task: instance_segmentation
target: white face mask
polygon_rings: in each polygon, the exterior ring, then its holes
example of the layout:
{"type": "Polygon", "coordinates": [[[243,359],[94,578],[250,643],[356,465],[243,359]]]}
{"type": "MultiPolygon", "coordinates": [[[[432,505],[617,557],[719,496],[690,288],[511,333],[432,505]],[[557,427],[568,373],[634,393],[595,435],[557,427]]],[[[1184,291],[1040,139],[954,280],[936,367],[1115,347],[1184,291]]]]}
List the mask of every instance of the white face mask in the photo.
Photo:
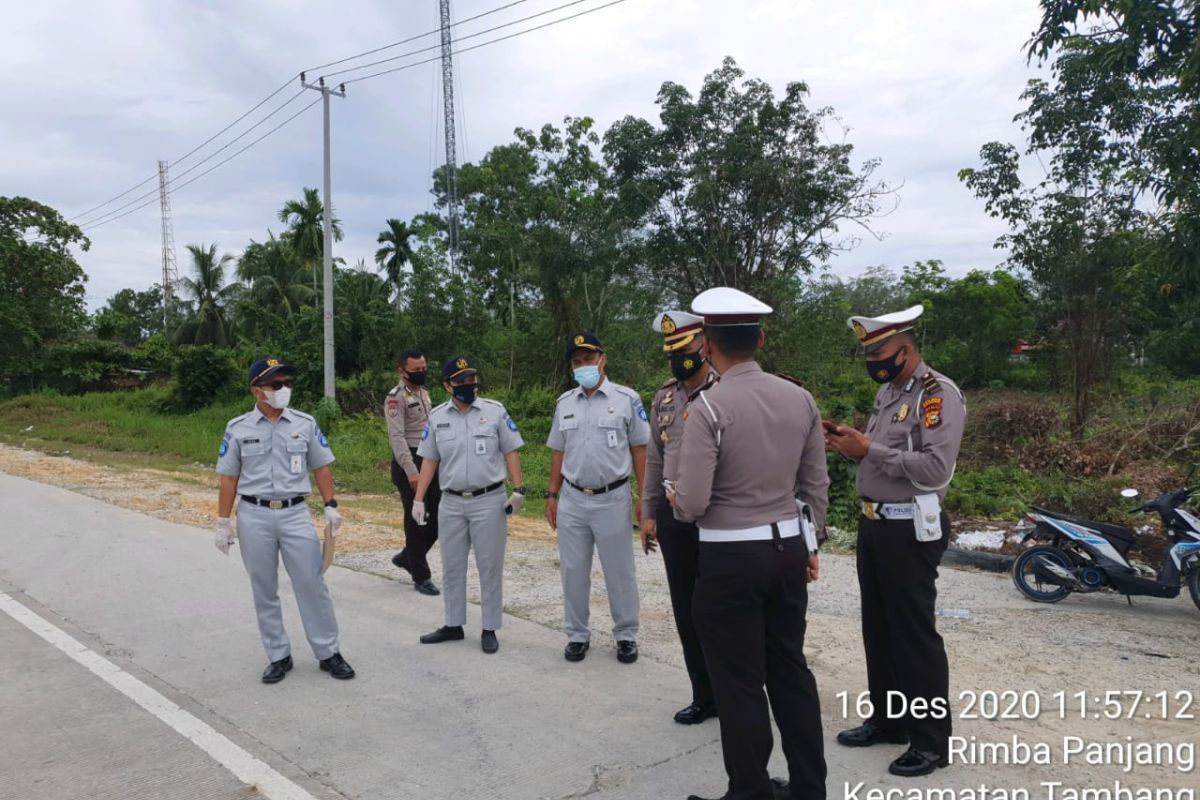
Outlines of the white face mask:
{"type": "Polygon", "coordinates": [[[276,409],[282,410],[287,408],[289,404],[292,390],[291,387],[284,387],[274,391],[268,390],[263,390],[264,398],[269,405],[276,409]]]}

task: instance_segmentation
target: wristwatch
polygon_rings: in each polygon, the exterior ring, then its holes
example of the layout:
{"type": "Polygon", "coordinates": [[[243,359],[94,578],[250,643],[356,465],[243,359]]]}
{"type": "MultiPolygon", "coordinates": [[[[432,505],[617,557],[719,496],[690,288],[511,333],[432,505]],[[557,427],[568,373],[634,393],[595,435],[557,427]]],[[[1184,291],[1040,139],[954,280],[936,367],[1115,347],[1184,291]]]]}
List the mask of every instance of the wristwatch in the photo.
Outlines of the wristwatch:
{"type": "Polygon", "coordinates": [[[524,495],[526,491],[524,485],[521,486],[513,487],[512,492],[518,494],[524,495]]]}
{"type": "Polygon", "coordinates": [[[557,499],[560,492],[554,491],[550,491],[548,490],[543,492],[543,499],[557,499]]]}
{"type": "Polygon", "coordinates": [[[338,501],[335,499],[329,499],[331,500],[325,501],[324,506],[327,508],[334,508],[334,509],[338,508],[338,501]]]}

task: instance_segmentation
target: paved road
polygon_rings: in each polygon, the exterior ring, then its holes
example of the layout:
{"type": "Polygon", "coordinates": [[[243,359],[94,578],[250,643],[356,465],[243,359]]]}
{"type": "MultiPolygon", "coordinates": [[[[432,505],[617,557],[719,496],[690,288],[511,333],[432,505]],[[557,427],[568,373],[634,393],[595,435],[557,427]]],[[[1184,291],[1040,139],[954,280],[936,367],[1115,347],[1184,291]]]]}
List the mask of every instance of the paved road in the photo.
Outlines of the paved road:
{"type": "MultiPolygon", "coordinates": [[[[58,489],[0,473],[0,671],[0,799],[100,798],[322,800],[326,798],[469,798],[643,800],[684,797],[692,791],[718,797],[725,786],[715,723],[688,728],[670,722],[687,684],[681,669],[648,658],[624,667],[603,647],[579,665],[562,661],[560,632],[506,616],[500,654],[486,657],[477,647],[478,614],[472,605],[467,642],[422,648],[416,638],[440,622],[441,598],[424,598],[398,582],[335,566],[328,575],[342,627],[343,650],[360,674],[356,680],[338,683],[319,671],[307,648],[286,579],[280,589],[298,666],[282,684],[266,687],[257,680],[264,658],[255,630],[248,584],[238,556],[220,557],[205,530],[175,525],[58,489]]],[[[855,627],[855,611],[830,591],[817,598],[814,641],[825,704],[830,797],[842,799],[846,782],[877,788],[974,786],[985,780],[1014,785],[1033,775],[1017,768],[955,767],[931,779],[905,783],[884,773],[897,748],[849,751],[831,743],[837,729],[833,692],[861,688],[861,648],[842,645],[836,653],[829,626],[855,627]]],[[[945,601],[995,607],[997,612],[965,626],[982,643],[1018,603],[1000,577],[954,572],[945,601]]],[[[825,565],[829,588],[853,582],[851,560],[832,558],[825,565]]],[[[1191,615],[1181,606],[1170,608],[1171,617],[1191,615]]],[[[772,772],[784,773],[778,752],[772,772]]]]}

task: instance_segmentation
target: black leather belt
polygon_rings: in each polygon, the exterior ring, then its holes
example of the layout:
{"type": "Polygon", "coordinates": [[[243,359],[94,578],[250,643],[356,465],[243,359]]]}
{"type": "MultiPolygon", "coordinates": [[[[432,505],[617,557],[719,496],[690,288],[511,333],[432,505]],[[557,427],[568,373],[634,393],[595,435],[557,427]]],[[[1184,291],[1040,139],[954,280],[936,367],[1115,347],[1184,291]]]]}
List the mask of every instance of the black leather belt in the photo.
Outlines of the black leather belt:
{"type": "Polygon", "coordinates": [[[465,491],[459,491],[451,489],[445,489],[444,491],[452,495],[468,498],[483,495],[503,486],[505,481],[500,481],[480,489],[465,491]]]}
{"type": "Polygon", "coordinates": [[[307,498],[303,495],[281,500],[271,500],[248,495],[240,495],[242,500],[255,505],[270,508],[275,510],[287,508],[303,503],[307,498]]]}
{"type": "Polygon", "coordinates": [[[589,488],[578,485],[568,479],[565,479],[567,483],[580,492],[587,496],[592,496],[602,494],[616,489],[622,486],[628,482],[629,478],[626,476],[603,487],[597,488],[589,488]]]}

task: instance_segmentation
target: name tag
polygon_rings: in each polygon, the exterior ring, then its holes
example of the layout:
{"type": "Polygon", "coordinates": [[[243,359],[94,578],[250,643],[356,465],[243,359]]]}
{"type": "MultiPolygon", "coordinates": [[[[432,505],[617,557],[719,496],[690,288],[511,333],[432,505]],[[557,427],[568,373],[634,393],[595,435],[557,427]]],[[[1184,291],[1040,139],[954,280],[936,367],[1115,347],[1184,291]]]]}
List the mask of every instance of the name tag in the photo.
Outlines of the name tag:
{"type": "Polygon", "coordinates": [[[293,474],[299,474],[302,472],[303,466],[302,456],[299,454],[292,454],[290,461],[290,472],[293,474]]]}
{"type": "Polygon", "coordinates": [[[486,440],[481,438],[477,438],[475,442],[475,453],[478,455],[482,455],[486,454],[487,450],[486,444],[486,440]]]}
{"type": "Polygon", "coordinates": [[[607,446],[611,448],[616,448],[619,444],[617,430],[607,430],[607,446]]]}

